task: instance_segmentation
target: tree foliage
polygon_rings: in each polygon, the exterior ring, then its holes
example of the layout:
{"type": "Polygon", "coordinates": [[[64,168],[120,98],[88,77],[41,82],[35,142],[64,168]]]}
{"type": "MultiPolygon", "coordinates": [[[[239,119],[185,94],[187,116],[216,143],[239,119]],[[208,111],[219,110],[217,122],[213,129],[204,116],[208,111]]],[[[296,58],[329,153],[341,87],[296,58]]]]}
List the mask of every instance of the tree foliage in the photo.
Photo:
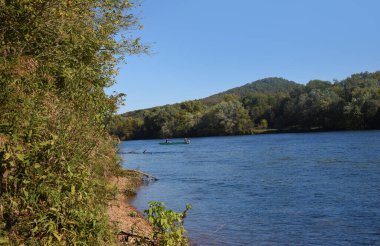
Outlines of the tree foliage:
{"type": "Polygon", "coordinates": [[[119,99],[118,95],[108,97],[102,88],[114,84],[115,66],[125,55],[145,52],[145,47],[140,44],[138,39],[119,35],[125,31],[140,27],[131,12],[135,5],[131,1],[117,0],[96,0],[92,1],[76,0],[59,1],[47,0],[25,0],[21,1],[3,0],[0,4],[0,191],[0,238],[18,245],[63,245],[68,244],[101,245],[110,240],[110,229],[104,212],[108,191],[106,177],[119,168],[112,140],[104,127],[116,109],[116,103],[119,99]]]}
{"type": "Polygon", "coordinates": [[[180,246],[184,245],[188,245],[188,239],[184,235],[186,231],[183,226],[188,210],[193,206],[187,203],[185,211],[181,213],[175,212],[171,210],[166,208],[164,203],[160,202],[151,201],[149,204],[149,209],[144,211],[147,215],[149,223],[153,226],[154,232],[153,239],[156,245],[169,246],[173,245],[180,246]]]}
{"type": "Polygon", "coordinates": [[[112,130],[111,131],[123,139],[146,138],[230,135],[248,134],[257,132],[267,128],[283,131],[335,130],[358,129],[380,129],[380,72],[370,73],[365,72],[353,75],[347,79],[333,83],[320,80],[313,80],[305,85],[298,84],[294,82],[279,78],[269,78],[261,80],[214,95],[204,99],[129,113],[119,116],[123,123],[130,117],[144,123],[137,128],[132,126],[128,131],[134,131],[135,135],[127,137],[112,130]]]}

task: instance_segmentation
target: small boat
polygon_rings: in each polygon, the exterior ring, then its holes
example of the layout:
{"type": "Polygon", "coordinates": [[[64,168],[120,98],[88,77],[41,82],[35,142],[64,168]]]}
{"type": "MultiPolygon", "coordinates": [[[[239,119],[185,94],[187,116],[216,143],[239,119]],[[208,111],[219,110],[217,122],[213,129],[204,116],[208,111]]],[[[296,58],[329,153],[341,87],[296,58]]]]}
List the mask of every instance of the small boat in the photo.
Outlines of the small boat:
{"type": "Polygon", "coordinates": [[[158,144],[163,145],[170,145],[185,144],[191,144],[188,142],[161,142],[158,144]]]}

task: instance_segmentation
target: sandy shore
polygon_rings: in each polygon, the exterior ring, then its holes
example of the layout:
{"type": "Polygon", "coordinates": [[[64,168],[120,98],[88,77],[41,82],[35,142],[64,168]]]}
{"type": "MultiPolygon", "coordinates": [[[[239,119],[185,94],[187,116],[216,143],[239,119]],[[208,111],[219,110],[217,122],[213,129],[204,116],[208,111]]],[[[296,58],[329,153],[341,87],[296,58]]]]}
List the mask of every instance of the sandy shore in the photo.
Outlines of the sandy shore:
{"type": "Polygon", "coordinates": [[[119,177],[113,177],[110,182],[117,187],[118,192],[114,199],[109,202],[108,207],[108,215],[110,219],[110,223],[114,226],[117,232],[119,241],[131,243],[139,237],[134,237],[128,236],[129,234],[138,235],[142,237],[150,238],[152,234],[152,228],[150,224],[146,221],[141,212],[129,204],[128,199],[134,193],[134,189],[142,184],[141,176],[137,174],[132,171],[126,171],[126,175],[119,177]]]}

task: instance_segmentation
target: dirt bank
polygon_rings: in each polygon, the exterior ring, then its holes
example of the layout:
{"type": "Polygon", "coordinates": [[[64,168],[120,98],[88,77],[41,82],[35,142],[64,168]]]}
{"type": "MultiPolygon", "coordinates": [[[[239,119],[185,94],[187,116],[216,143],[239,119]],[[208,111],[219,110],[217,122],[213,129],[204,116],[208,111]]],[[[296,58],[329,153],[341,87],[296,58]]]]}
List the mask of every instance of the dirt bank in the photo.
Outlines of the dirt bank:
{"type": "Polygon", "coordinates": [[[139,237],[143,237],[149,240],[152,234],[152,228],[148,222],[144,218],[141,212],[129,204],[128,199],[131,196],[135,195],[134,191],[138,186],[142,185],[142,178],[140,174],[136,172],[127,170],[129,171],[125,171],[121,177],[113,177],[110,182],[116,187],[118,191],[115,196],[113,200],[109,202],[108,207],[108,215],[110,219],[110,223],[114,226],[117,232],[118,236],[118,240],[121,242],[127,242],[131,243],[135,240],[142,239],[139,237]],[[138,237],[130,236],[132,235],[138,235],[138,237]]]}

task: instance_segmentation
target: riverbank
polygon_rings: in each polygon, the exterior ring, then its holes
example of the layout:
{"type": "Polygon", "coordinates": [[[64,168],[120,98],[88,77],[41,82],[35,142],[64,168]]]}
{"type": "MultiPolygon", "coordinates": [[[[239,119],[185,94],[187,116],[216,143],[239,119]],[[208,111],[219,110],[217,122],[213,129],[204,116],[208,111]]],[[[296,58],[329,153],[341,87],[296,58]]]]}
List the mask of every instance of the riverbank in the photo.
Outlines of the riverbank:
{"type": "MultiPolygon", "coordinates": [[[[255,135],[272,134],[278,134],[301,133],[321,133],[326,132],[324,133],[337,132],[355,132],[372,131],[376,131],[380,130],[380,128],[368,129],[325,129],[318,127],[306,128],[308,129],[301,128],[297,128],[277,129],[273,128],[267,129],[254,129],[249,133],[243,134],[229,135],[231,134],[221,135],[217,134],[215,135],[209,134],[211,135],[186,135],[190,140],[194,138],[220,137],[243,136],[255,135]]],[[[133,138],[121,140],[121,142],[125,141],[144,140],[155,140],[164,141],[165,139],[157,137],[156,138],[152,137],[146,138],[133,138]]],[[[183,136],[174,136],[169,139],[183,139],[183,136]]],[[[138,154],[135,152],[124,152],[130,154],[138,154]]],[[[146,153],[151,153],[150,151],[146,153]]]]}
{"type": "Polygon", "coordinates": [[[130,170],[123,170],[122,174],[117,177],[115,176],[110,179],[111,184],[115,186],[116,192],[113,200],[109,201],[107,210],[111,225],[113,226],[118,238],[117,238],[120,243],[125,243],[132,244],[139,240],[150,240],[153,233],[152,227],[146,219],[144,218],[142,213],[135,208],[129,203],[129,199],[136,194],[135,189],[136,189],[143,184],[143,178],[141,174],[136,171],[130,170]]]}

